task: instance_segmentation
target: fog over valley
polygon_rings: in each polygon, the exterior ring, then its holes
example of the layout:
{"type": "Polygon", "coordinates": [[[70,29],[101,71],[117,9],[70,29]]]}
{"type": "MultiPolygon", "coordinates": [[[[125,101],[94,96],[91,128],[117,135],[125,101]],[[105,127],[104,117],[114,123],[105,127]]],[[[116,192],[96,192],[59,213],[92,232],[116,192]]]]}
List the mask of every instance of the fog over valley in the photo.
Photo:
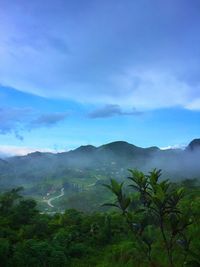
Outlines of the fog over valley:
{"type": "Polygon", "coordinates": [[[162,170],[162,178],[168,178],[175,182],[186,179],[200,179],[200,166],[199,162],[200,156],[200,139],[195,139],[184,149],[170,149],[162,150],[157,147],[141,148],[123,141],[118,141],[110,143],[97,147],[91,145],[83,146],[71,151],[62,153],[36,152],[28,154],[24,156],[18,156],[5,158],[0,160],[0,181],[1,191],[18,186],[24,186],[24,194],[37,195],[45,194],[52,190],[59,190],[64,186],[67,190],[76,192],[92,190],[99,186],[102,182],[111,178],[115,178],[121,181],[126,180],[128,173],[128,169],[137,169],[147,173],[155,168],[162,170]]]}

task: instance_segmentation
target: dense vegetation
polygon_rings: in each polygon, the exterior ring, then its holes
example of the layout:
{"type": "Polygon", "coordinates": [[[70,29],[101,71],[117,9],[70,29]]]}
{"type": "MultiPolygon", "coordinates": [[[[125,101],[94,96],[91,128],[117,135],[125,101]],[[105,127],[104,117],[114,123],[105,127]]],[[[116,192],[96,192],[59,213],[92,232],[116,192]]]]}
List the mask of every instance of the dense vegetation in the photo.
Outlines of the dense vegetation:
{"type": "Polygon", "coordinates": [[[73,209],[66,210],[64,214],[56,214],[52,216],[40,213],[34,200],[21,197],[21,188],[13,189],[0,195],[0,266],[5,267],[23,267],[27,266],[31,267],[84,266],[96,266],[100,267],[123,266],[153,266],[157,267],[180,266],[200,266],[200,245],[199,241],[200,233],[200,187],[197,180],[186,180],[177,184],[165,180],[159,181],[160,171],[155,170],[146,175],[142,172],[130,169],[130,176],[126,183],[120,183],[112,179],[109,184],[103,185],[112,193],[115,198],[114,202],[104,204],[109,210],[105,212],[84,213],[73,209]]]}

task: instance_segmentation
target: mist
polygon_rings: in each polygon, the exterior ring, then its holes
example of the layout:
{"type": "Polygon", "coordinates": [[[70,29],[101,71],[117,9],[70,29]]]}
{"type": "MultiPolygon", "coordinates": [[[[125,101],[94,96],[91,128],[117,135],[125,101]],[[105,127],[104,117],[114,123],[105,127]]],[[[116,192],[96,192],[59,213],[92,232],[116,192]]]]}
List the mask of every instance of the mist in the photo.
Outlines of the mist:
{"type": "Polygon", "coordinates": [[[115,178],[120,179],[125,179],[128,173],[127,169],[138,169],[146,173],[155,168],[162,170],[162,178],[168,178],[174,181],[179,181],[185,179],[200,179],[200,166],[199,162],[200,156],[200,148],[192,149],[189,145],[185,150],[177,149],[160,150],[158,147],[142,148],[133,145],[126,142],[119,141],[97,147],[91,146],[82,146],[77,149],[68,152],[56,153],[58,154],[37,152],[31,153],[25,156],[20,156],[10,157],[0,161],[0,182],[1,188],[8,188],[20,185],[24,185],[25,187],[36,186],[46,180],[50,180],[55,182],[59,180],[66,181],[70,180],[73,184],[73,179],[81,181],[89,180],[98,175],[103,179],[115,178]]]}

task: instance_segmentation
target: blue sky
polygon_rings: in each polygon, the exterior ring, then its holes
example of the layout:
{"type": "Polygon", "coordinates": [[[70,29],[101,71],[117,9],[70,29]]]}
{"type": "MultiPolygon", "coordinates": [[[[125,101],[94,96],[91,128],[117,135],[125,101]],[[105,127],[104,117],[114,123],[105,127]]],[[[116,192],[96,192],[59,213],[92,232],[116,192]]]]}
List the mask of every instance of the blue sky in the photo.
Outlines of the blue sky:
{"type": "Polygon", "coordinates": [[[199,0],[190,1],[186,0],[122,0],[75,0],[71,1],[63,0],[50,1],[0,0],[0,154],[21,154],[35,150],[48,151],[63,151],[75,148],[81,145],[89,144],[98,145],[116,140],[124,140],[137,145],[145,147],[155,145],[162,147],[187,144],[191,140],[200,136],[200,45],[200,4],[199,0]]]}

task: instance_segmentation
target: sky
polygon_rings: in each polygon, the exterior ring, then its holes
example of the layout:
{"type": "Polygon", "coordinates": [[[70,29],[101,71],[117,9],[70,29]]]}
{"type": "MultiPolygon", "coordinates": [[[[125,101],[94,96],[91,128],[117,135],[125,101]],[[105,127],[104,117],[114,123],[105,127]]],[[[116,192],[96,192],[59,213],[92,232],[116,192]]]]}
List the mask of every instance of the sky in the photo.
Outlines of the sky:
{"type": "Polygon", "coordinates": [[[123,140],[142,147],[157,146],[162,148],[171,147],[181,147],[188,144],[193,138],[200,138],[200,0],[194,0],[150,0],[45,0],[41,1],[13,0],[0,0],[0,156],[6,155],[25,154],[35,150],[54,152],[67,151],[82,145],[92,144],[96,146],[118,140],[123,140]]]}

